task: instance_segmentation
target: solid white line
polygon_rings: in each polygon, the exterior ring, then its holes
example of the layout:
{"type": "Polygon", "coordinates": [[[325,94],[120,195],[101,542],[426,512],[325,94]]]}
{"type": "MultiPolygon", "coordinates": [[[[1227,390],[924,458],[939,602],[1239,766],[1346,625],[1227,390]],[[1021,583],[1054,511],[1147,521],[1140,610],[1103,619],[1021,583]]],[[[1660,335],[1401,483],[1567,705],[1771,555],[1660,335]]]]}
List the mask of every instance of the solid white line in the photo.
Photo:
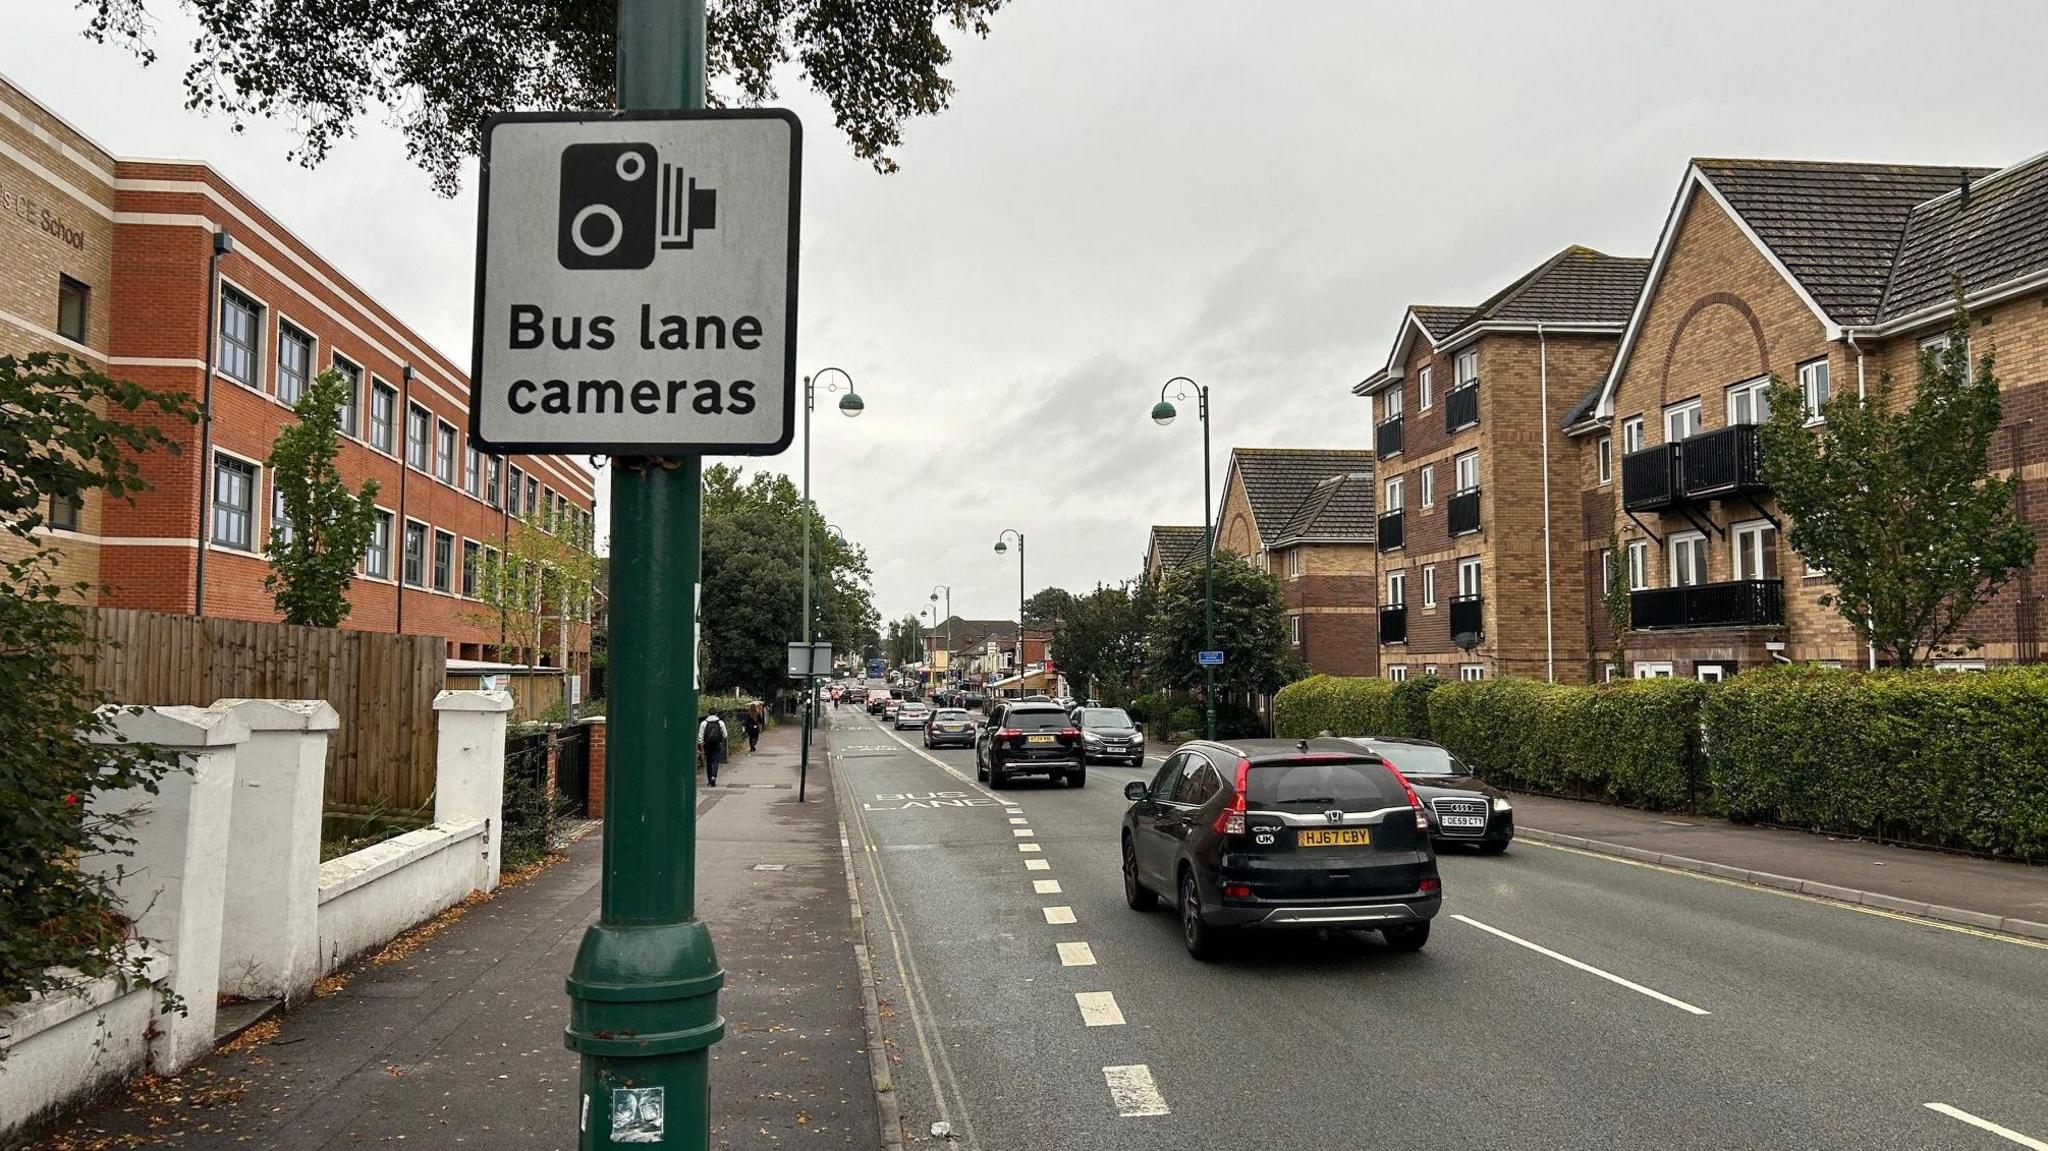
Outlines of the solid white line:
{"type": "Polygon", "coordinates": [[[1120,1117],[1137,1117],[1168,1115],[1169,1110],[1146,1064],[1105,1066],[1103,1070],[1112,1099],[1120,1117]]]}
{"type": "Polygon", "coordinates": [[[1072,924],[1077,921],[1071,906],[1057,905],[1043,908],[1043,914],[1046,922],[1053,925],[1072,924]]]}
{"type": "Polygon", "coordinates": [[[1085,1025],[1090,1027],[1119,1026],[1126,1022],[1111,992],[1078,992],[1075,997],[1085,1025]]]}
{"type": "Polygon", "coordinates": [[[1013,837],[1026,838],[1035,837],[1035,831],[1028,828],[1012,828],[1013,837]]]}
{"type": "Polygon", "coordinates": [[[1035,894],[1057,894],[1063,892],[1060,883],[1057,879],[1042,879],[1033,881],[1035,894]]]}
{"type": "Polygon", "coordinates": [[[1062,966],[1092,966],[1097,964],[1090,945],[1085,942],[1061,942],[1056,945],[1062,966]]]}
{"type": "Polygon", "coordinates": [[[1017,843],[1017,848],[1020,852],[1031,853],[1042,852],[1042,845],[1035,843],[1017,843]]]}
{"type": "Polygon", "coordinates": [[[1460,914],[1453,914],[1452,918],[1580,970],[1693,1014],[1701,1016],[1710,1015],[1708,1011],[1509,933],[1460,914]]]}
{"type": "Polygon", "coordinates": [[[1931,1102],[1924,1104],[1927,1108],[1999,1136],[2032,1151],[2048,1151],[2048,1143],[2030,1137],[1947,1104],[1931,1102]]]}
{"type": "Polygon", "coordinates": [[[1050,870],[1050,865],[1049,860],[1039,859],[1024,860],[1027,870],[1042,871],[1050,870]]]}

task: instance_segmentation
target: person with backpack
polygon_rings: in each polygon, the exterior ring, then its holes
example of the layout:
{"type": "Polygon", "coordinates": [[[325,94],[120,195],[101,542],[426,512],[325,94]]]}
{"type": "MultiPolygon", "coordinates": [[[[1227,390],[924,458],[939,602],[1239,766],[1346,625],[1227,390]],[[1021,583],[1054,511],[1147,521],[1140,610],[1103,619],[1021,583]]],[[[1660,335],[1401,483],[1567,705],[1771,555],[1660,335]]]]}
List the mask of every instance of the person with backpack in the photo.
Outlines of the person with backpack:
{"type": "Polygon", "coordinates": [[[700,725],[697,743],[704,761],[707,787],[716,787],[718,769],[725,757],[727,732],[722,716],[714,710],[707,715],[700,725]]]}

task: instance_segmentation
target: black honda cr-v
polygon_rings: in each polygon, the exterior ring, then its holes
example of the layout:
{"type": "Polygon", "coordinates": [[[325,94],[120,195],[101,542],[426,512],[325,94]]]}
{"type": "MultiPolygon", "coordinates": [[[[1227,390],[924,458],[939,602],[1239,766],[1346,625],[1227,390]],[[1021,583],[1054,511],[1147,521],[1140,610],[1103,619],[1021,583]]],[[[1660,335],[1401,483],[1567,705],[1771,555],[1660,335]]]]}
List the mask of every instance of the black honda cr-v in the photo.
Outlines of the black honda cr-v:
{"type": "Polygon", "coordinates": [[[1145,911],[1166,895],[1179,913],[1185,946],[1198,959],[1213,953],[1219,931],[1241,928],[1377,929],[1392,948],[1411,951],[1423,947],[1441,903],[1441,881],[1422,804],[1404,778],[1382,758],[1347,742],[1258,740],[1231,744],[1197,741],[1179,747],[1150,782],[1133,781],[1124,792],[1133,801],[1122,822],[1122,868],[1127,903],[1145,911]]]}

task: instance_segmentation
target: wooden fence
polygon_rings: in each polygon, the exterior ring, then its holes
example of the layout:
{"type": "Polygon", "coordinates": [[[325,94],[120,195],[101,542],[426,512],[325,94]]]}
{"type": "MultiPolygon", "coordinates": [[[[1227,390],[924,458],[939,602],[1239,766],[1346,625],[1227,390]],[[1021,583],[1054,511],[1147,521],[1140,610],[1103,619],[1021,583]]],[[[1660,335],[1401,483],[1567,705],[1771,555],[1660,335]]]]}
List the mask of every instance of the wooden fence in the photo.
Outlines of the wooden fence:
{"type": "Polygon", "coordinates": [[[324,699],[338,711],[340,725],[330,741],[324,796],[328,804],[406,809],[422,806],[433,798],[437,724],[431,703],[445,684],[446,642],[439,637],[398,635],[104,608],[85,612],[95,638],[93,662],[80,661],[83,684],[122,704],[207,706],[224,697],[324,699]]]}

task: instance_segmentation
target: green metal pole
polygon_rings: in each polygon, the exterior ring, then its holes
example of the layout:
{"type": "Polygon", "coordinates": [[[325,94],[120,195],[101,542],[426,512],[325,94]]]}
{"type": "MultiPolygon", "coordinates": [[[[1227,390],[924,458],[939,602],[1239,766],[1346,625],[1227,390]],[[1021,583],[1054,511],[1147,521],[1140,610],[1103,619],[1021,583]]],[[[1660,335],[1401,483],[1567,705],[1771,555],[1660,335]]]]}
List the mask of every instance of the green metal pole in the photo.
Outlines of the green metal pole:
{"type": "MultiPolygon", "coordinates": [[[[1208,388],[1197,384],[1199,414],[1203,431],[1205,533],[1205,650],[1215,651],[1213,561],[1215,542],[1213,538],[1210,449],[1210,430],[1208,388]]],[[[1216,740],[1216,720],[1214,667],[1204,664],[1205,695],[1205,739],[1216,740]]]]}
{"type": "MultiPolygon", "coordinates": [[[[806,646],[805,673],[812,671],[810,648],[814,638],[811,610],[811,542],[812,528],[810,488],[811,412],[814,405],[813,377],[807,375],[804,380],[804,439],[802,473],[803,478],[802,609],[801,633],[806,646]]],[[[808,769],[815,712],[811,696],[815,694],[816,682],[807,675],[802,681],[806,691],[800,751],[799,802],[805,802],[808,769]]]]}
{"type": "MultiPolygon", "coordinates": [[[[695,595],[700,576],[701,458],[624,459],[611,469],[615,680],[610,705],[600,921],[586,931],[567,983],[571,1015],[564,1042],[581,1055],[578,1147],[584,1151],[656,1141],[683,1151],[705,1151],[709,1141],[709,1047],[724,1035],[716,997],[724,979],[707,928],[693,912],[696,847],[694,757],[697,697],[695,595]]],[[[704,106],[705,0],[618,0],[618,103],[630,109],[695,109],[704,106]]]]}

